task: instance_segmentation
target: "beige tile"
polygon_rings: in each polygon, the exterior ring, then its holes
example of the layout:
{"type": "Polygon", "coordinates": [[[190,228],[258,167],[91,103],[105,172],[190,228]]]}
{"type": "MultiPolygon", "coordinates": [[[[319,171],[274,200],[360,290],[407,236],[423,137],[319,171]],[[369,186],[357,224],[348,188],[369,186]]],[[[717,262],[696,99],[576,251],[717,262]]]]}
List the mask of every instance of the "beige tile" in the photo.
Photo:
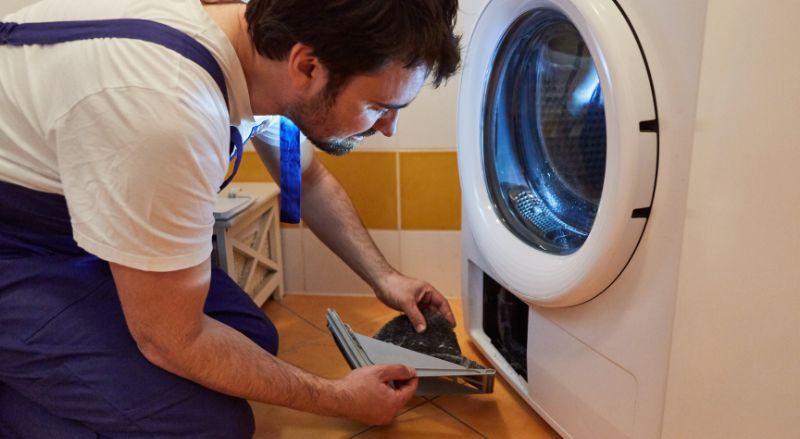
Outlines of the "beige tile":
{"type": "Polygon", "coordinates": [[[400,234],[401,262],[402,272],[406,275],[426,280],[447,297],[456,297],[460,296],[461,274],[460,245],[462,239],[459,231],[425,231],[403,230],[400,234]]]}
{"type": "Polygon", "coordinates": [[[354,152],[376,151],[380,150],[385,151],[392,151],[397,149],[397,136],[387,137],[378,132],[375,135],[365,138],[361,144],[357,146],[354,152]]]}
{"type": "Polygon", "coordinates": [[[397,205],[396,152],[387,152],[370,151],[366,152],[354,152],[342,157],[335,157],[320,153],[317,156],[342,185],[348,194],[367,228],[374,229],[397,229],[397,205]]]}
{"type": "Polygon", "coordinates": [[[374,427],[354,437],[360,439],[378,438],[385,439],[400,438],[404,439],[425,438],[481,438],[481,435],[435,406],[428,402],[399,416],[392,425],[374,427]]]}
{"type": "MultiPolygon", "coordinates": [[[[459,12],[456,25],[456,31],[463,35],[462,42],[462,46],[466,47],[475,24],[481,12],[486,4],[486,0],[461,0],[459,3],[459,12]]],[[[460,78],[457,77],[450,80],[449,82],[457,83],[460,78]]]]}
{"type": "Polygon", "coordinates": [[[282,256],[284,280],[284,291],[288,293],[305,291],[304,265],[302,249],[302,233],[300,228],[284,228],[282,224],[281,229],[281,238],[282,256]]]}
{"type": "Polygon", "coordinates": [[[397,146],[402,149],[441,149],[456,150],[456,105],[458,90],[458,81],[450,81],[436,89],[428,86],[423,89],[411,105],[399,113],[397,136],[397,146]]]}
{"type": "Polygon", "coordinates": [[[460,230],[461,194],[458,173],[456,152],[401,152],[400,157],[401,229],[406,230],[460,230]]]}
{"type": "MultiPolygon", "coordinates": [[[[335,254],[329,249],[308,229],[304,227],[302,236],[305,273],[305,292],[315,294],[373,295],[372,289],[362,280],[335,254]]],[[[399,231],[395,230],[369,230],[370,234],[378,248],[391,265],[400,266],[399,231]]]]}

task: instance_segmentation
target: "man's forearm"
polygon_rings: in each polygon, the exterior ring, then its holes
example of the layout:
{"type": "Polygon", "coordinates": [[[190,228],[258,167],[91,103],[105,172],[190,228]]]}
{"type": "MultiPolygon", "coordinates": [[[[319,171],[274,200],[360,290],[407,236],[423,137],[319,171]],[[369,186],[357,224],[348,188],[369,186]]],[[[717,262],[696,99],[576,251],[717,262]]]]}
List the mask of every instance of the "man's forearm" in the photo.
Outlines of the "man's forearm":
{"type": "Polygon", "coordinates": [[[341,406],[335,399],[338,393],[335,382],[318,377],[282,361],[265,351],[241,333],[205,315],[202,324],[202,328],[193,339],[173,344],[171,348],[163,345],[142,346],[144,354],[158,366],[211,389],[229,395],[283,406],[324,415],[338,415],[336,408],[341,406]]]}
{"type": "Polygon", "coordinates": [[[282,405],[323,414],[330,414],[338,404],[333,399],[342,395],[336,388],[336,383],[311,375],[276,358],[239,332],[203,314],[210,283],[210,262],[207,260],[195,266],[172,272],[148,272],[110,263],[128,327],[140,350],[150,362],[175,374],[220,392],[234,396],[282,405]]]}
{"type": "MultiPolygon", "coordinates": [[[[382,280],[393,274],[398,274],[386,260],[373,241],[360,219],[349,197],[340,184],[325,168],[318,159],[312,158],[308,168],[303,173],[302,216],[305,223],[323,243],[335,253],[377,292],[382,291],[382,280]]],[[[253,143],[260,157],[276,181],[280,180],[280,163],[274,152],[274,148],[257,139],[253,139],[253,143]]]]}
{"type": "Polygon", "coordinates": [[[350,199],[338,181],[326,170],[319,165],[321,169],[315,171],[316,175],[312,181],[304,181],[304,190],[302,196],[302,209],[304,222],[320,240],[340,257],[344,262],[377,291],[381,290],[381,282],[388,276],[396,273],[395,269],[390,265],[377,247],[361,221],[350,199]]]}

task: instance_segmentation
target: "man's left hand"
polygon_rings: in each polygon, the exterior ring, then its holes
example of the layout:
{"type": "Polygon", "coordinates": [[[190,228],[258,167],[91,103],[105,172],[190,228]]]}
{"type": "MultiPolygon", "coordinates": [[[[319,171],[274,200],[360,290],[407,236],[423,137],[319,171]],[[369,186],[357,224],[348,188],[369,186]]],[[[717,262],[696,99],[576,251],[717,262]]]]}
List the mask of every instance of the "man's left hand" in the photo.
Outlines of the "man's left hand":
{"type": "Polygon", "coordinates": [[[426,328],[426,321],[421,311],[431,309],[444,317],[455,327],[455,320],[447,299],[438,290],[428,283],[424,281],[404,276],[398,273],[394,273],[386,278],[377,294],[378,298],[389,307],[405,313],[418,333],[424,332],[426,328]]]}

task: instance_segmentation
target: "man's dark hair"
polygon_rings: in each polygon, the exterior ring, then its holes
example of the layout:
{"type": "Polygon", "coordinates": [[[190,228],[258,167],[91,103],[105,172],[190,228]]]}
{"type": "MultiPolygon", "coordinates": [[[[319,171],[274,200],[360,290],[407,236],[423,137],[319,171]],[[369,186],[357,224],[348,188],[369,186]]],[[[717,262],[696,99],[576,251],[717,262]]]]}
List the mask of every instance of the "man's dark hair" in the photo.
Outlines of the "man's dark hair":
{"type": "Polygon", "coordinates": [[[329,71],[330,77],[328,92],[333,95],[354,75],[374,73],[392,62],[401,62],[407,68],[424,66],[430,69],[433,85],[437,87],[457,71],[460,61],[459,36],[453,35],[459,0],[251,0],[247,6],[246,17],[256,50],[262,55],[274,60],[285,60],[295,43],[302,43],[312,48],[315,54],[329,71]]]}

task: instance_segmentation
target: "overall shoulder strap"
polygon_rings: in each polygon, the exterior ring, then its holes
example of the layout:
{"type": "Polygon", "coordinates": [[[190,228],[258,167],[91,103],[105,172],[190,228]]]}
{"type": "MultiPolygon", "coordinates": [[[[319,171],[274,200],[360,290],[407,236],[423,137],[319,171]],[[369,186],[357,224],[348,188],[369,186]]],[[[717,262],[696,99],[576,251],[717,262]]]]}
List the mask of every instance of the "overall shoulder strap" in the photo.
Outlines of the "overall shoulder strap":
{"type": "MultiPolygon", "coordinates": [[[[83,40],[109,38],[135,39],[157,44],[174,51],[197,64],[207,71],[217,85],[228,108],[228,97],[227,88],[223,72],[216,60],[207,48],[185,33],[166,25],[154,21],[139,19],[109,19],[105,20],[92,20],[32,23],[20,23],[0,22],[0,45],[22,46],[27,45],[50,45],[67,42],[83,40]]],[[[231,159],[235,159],[232,174],[223,182],[220,191],[229,184],[238,170],[242,158],[243,148],[241,135],[235,127],[231,127],[231,159]]]]}
{"type": "Polygon", "coordinates": [[[142,40],[163,46],[176,52],[199,65],[208,72],[219,88],[227,105],[228,95],[224,75],[216,60],[207,48],[185,33],[166,25],[154,21],[139,19],[110,19],[101,20],[30,23],[0,23],[0,45],[22,46],[27,45],[49,45],[74,41],[107,38],[116,38],[142,40]]]}

